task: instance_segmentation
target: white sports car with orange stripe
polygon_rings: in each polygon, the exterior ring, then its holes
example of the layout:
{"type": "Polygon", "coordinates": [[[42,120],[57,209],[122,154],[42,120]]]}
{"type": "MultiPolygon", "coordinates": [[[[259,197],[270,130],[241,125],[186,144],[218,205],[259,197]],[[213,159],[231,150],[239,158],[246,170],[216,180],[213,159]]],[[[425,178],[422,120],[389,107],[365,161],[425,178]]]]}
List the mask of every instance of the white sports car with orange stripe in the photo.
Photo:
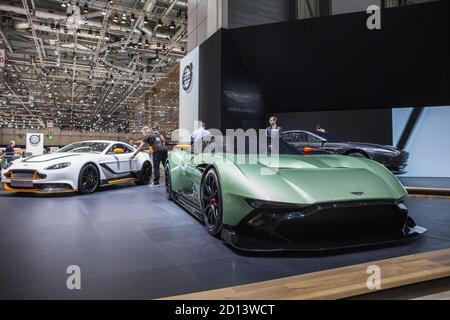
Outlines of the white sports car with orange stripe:
{"type": "Polygon", "coordinates": [[[113,141],[87,141],[70,144],[54,153],[45,155],[16,160],[11,163],[9,167],[2,171],[2,180],[5,190],[13,192],[51,193],[72,192],[78,191],[83,194],[89,194],[94,192],[101,186],[134,181],[138,184],[148,184],[151,178],[152,170],[152,163],[148,153],[141,152],[132,161],[130,158],[136,149],[125,143],[113,141]]]}

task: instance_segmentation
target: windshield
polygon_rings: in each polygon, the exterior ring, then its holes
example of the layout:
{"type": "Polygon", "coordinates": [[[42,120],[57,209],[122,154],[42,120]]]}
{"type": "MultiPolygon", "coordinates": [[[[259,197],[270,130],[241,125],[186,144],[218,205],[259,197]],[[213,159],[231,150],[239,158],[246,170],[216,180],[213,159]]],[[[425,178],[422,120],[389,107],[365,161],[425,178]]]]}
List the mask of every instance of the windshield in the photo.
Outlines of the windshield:
{"type": "Polygon", "coordinates": [[[341,140],[327,133],[320,132],[314,131],[312,133],[327,140],[329,142],[341,142],[341,140]]]}
{"type": "MultiPolygon", "coordinates": [[[[213,138],[212,141],[199,141],[193,145],[193,150],[191,150],[194,154],[203,153],[208,153],[212,152],[219,153],[223,152],[242,155],[244,154],[249,155],[278,153],[284,155],[305,155],[306,153],[303,148],[298,148],[286,142],[282,139],[279,139],[278,148],[278,152],[275,151],[276,145],[275,143],[271,144],[270,139],[265,140],[248,138],[242,139],[235,138],[233,139],[225,139],[225,142],[217,141],[213,138]]],[[[306,154],[324,154],[328,153],[316,149],[312,149],[306,154]]]]}
{"type": "Polygon", "coordinates": [[[103,152],[110,144],[109,143],[97,142],[81,142],[79,143],[74,143],[67,146],[57,151],[57,153],[92,153],[99,154],[103,152]]]}

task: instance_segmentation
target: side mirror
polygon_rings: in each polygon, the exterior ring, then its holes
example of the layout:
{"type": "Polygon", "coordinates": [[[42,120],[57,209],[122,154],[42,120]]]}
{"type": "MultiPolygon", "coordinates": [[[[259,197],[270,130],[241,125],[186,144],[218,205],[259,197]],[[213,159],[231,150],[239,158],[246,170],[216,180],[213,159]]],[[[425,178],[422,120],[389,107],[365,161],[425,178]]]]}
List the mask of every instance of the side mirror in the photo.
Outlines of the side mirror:
{"type": "Polygon", "coordinates": [[[113,151],[114,154],[124,154],[125,152],[125,150],[121,148],[115,148],[113,151]]]}

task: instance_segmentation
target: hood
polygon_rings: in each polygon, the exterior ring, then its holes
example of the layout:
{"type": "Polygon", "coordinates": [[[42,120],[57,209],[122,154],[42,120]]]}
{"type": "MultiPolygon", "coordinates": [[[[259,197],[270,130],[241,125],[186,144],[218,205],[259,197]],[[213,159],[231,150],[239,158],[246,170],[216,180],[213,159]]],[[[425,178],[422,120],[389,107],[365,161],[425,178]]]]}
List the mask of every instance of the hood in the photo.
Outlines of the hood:
{"type": "Polygon", "coordinates": [[[255,191],[255,197],[259,194],[264,195],[266,200],[285,203],[308,204],[338,202],[376,200],[397,200],[406,196],[406,191],[397,179],[386,169],[381,165],[371,160],[335,155],[319,155],[315,156],[280,156],[278,161],[274,161],[267,157],[258,157],[258,165],[238,165],[241,171],[247,178],[249,183],[255,191]],[[261,169],[266,170],[266,175],[261,174],[261,169]]]}
{"type": "Polygon", "coordinates": [[[44,155],[31,157],[21,161],[23,163],[43,163],[57,160],[61,160],[65,161],[71,158],[81,156],[81,154],[71,153],[51,153],[53,154],[48,154],[44,155]]]}

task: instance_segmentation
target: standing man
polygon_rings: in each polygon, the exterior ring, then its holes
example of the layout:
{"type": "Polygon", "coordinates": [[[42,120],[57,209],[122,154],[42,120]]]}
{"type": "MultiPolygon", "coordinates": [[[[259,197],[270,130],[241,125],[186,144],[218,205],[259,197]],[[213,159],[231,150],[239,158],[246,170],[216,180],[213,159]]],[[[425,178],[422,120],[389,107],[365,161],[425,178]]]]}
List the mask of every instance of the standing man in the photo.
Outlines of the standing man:
{"type": "Polygon", "coordinates": [[[275,116],[271,116],[269,119],[269,127],[267,127],[267,136],[271,137],[275,135],[281,136],[282,132],[283,131],[281,127],[277,125],[278,118],[275,116]]]}
{"type": "MultiPolygon", "coordinates": [[[[158,132],[147,126],[142,129],[143,139],[140,143],[140,145],[130,159],[133,160],[139,152],[141,152],[145,145],[147,143],[152,150],[152,154],[154,173],[154,181],[152,186],[156,187],[160,187],[160,169],[161,163],[164,167],[166,160],[167,162],[168,153],[165,147],[165,138],[158,132]]],[[[136,143],[133,140],[132,143],[136,143]]]]}
{"type": "Polygon", "coordinates": [[[14,148],[16,144],[15,145],[15,141],[10,141],[9,145],[7,146],[5,150],[1,155],[2,157],[3,155],[4,160],[2,163],[2,167],[6,167],[6,165],[13,161],[15,153],[14,148]]]}
{"type": "Polygon", "coordinates": [[[191,143],[193,146],[196,142],[201,140],[206,137],[211,136],[211,134],[206,128],[206,123],[205,123],[202,121],[200,121],[199,124],[199,128],[192,133],[191,138],[191,143]]]}
{"type": "Polygon", "coordinates": [[[268,139],[268,151],[271,152],[272,146],[272,138],[280,139],[278,138],[280,138],[283,131],[282,127],[278,126],[277,124],[278,118],[274,115],[269,118],[269,127],[267,127],[266,132],[268,139]]]}

